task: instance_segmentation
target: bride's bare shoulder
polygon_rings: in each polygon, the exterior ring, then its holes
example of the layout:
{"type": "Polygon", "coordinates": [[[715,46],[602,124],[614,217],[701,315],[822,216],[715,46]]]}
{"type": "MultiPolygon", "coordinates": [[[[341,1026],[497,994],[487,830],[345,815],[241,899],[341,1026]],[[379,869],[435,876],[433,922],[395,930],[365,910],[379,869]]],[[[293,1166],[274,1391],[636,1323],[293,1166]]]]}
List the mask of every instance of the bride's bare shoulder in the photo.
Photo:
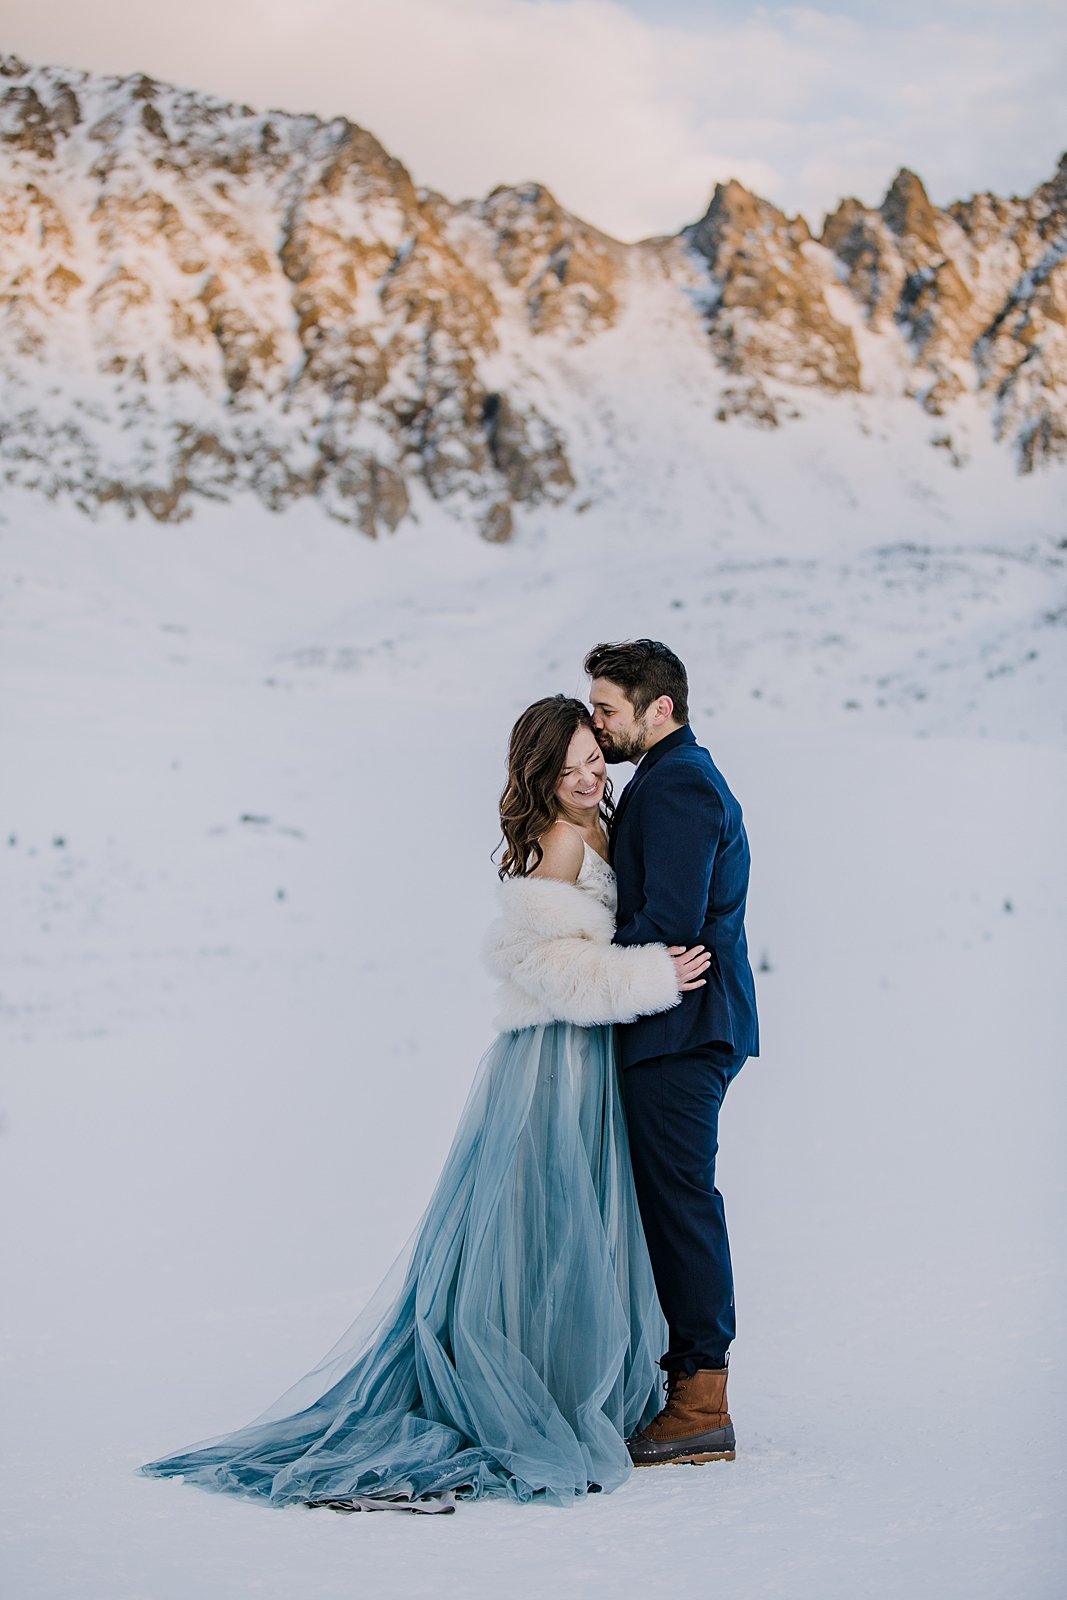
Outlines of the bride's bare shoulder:
{"type": "Polygon", "coordinates": [[[577,828],[560,818],[541,836],[539,842],[543,852],[543,858],[530,876],[556,879],[570,883],[576,882],[584,862],[584,845],[577,828]]]}

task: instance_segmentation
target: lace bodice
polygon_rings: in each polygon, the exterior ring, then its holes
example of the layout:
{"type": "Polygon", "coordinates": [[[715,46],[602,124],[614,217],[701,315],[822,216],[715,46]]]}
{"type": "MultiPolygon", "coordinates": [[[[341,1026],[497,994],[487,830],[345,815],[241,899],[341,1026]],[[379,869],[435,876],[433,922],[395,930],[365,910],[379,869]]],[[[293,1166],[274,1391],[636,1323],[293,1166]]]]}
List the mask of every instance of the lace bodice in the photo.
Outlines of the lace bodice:
{"type": "Polygon", "coordinates": [[[588,845],[583,840],[584,858],[576,883],[577,887],[591,894],[614,915],[617,908],[617,897],[616,876],[611,866],[588,845]]]}

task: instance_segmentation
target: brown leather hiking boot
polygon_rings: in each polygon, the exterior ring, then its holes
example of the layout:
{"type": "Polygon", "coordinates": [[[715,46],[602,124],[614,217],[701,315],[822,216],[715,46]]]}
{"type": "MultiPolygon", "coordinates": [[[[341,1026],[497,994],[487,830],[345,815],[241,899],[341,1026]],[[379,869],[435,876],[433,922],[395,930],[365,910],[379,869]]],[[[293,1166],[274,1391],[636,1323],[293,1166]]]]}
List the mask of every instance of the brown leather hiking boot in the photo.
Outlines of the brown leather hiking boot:
{"type": "Polygon", "coordinates": [[[701,1369],[691,1375],[683,1371],[669,1372],[667,1378],[667,1397],[665,1406],[646,1428],[626,1442],[634,1466],[649,1466],[657,1464],[702,1464],[710,1461],[735,1459],[735,1433],[727,1407],[727,1368],[719,1369],[701,1369]]]}

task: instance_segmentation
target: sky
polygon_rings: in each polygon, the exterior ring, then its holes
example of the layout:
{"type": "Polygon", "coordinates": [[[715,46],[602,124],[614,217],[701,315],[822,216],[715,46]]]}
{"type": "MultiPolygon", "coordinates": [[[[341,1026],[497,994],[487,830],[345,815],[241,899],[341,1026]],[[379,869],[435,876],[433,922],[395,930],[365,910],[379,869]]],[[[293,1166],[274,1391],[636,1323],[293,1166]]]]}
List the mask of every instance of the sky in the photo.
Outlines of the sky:
{"type": "Polygon", "coordinates": [[[153,7],[137,0],[0,0],[0,45],[34,64],[53,63],[112,73],[139,72],[262,107],[345,116],[371,130],[425,184],[455,199],[485,194],[497,185],[540,180],[571,210],[622,239],[672,232],[703,213],[716,182],[734,178],[816,227],[844,194],[876,204],[901,165],[918,170],[939,205],[981,190],[1023,194],[1051,175],[1067,143],[1067,6],[1060,0],[848,0],[802,5],[702,0],[183,0],[180,6],[153,7]]]}

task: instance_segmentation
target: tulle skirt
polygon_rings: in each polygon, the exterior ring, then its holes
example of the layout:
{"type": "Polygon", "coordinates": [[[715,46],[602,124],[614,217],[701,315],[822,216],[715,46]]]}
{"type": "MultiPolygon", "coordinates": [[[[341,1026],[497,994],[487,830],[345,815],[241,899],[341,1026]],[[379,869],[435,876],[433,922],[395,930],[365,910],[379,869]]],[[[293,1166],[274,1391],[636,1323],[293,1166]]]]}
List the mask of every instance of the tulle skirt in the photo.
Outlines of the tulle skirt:
{"type": "Polygon", "coordinates": [[[431,1496],[537,1498],[568,1504],[592,1487],[613,1490],[631,1471],[624,1440],[656,1410],[657,1360],[666,1338],[637,1208],[609,1028],[554,1024],[501,1034],[483,1059],[437,1187],[410,1244],[368,1307],[324,1360],[259,1419],[234,1433],[146,1465],[141,1472],[286,1504],[355,1498],[419,1500],[431,1496]]]}

